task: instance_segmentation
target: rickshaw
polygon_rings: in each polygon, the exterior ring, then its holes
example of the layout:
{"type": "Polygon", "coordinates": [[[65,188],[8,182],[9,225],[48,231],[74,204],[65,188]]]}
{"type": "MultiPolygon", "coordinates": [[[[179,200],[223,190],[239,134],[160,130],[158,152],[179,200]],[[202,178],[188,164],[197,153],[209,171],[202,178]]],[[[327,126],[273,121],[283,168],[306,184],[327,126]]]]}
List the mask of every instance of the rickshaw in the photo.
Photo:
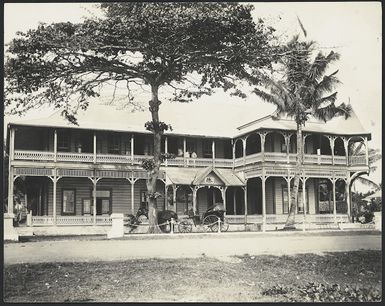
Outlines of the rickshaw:
{"type": "Polygon", "coordinates": [[[229,225],[225,216],[226,211],[222,203],[217,203],[207,209],[202,215],[202,217],[199,216],[199,214],[195,214],[191,209],[188,213],[188,218],[180,221],[178,224],[178,229],[180,233],[188,233],[192,231],[193,224],[195,227],[199,226],[203,227],[204,231],[208,231],[217,232],[218,230],[218,220],[220,220],[220,230],[224,232],[228,231],[229,225]]]}

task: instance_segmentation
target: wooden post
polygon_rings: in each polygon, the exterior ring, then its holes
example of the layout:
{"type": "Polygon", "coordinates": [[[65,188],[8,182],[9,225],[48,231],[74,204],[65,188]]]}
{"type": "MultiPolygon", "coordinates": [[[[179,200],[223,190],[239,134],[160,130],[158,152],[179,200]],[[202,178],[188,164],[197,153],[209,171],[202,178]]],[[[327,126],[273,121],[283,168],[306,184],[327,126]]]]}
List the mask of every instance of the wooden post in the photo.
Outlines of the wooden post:
{"type": "Polygon", "coordinates": [[[244,218],[245,230],[246,232],[247,222],[247,181],[246,184],[243,188],[244,192],[244,218]]]}
{"type": "Polygon", "coordinates": [[[197,196],[197,192],[198,190],[195,186],[193,189],[193,207],[194,217],[197,213],[197,202],[196,200],[197,196]]]}
{"type": "Polygon", "coordinates": [[[334,149],[335,141],[335,137],[331,137],[329,138],[331,150],[332,156],[332,165],[336,164],[335,163],[334,156],[334,149]]]}
{"type": "Polygon", "coordinates": [[[53,184],[53,223],[56,227],[57,221],[56,204],[57,204],[56,201],[57,185],[57,181],[56,168],[54,169],[53,184]]]}
{"type": "Polygon", "coordinates": [[[366,161],[366,166],[369,166],[369,151],[367,137],[365,137],[365,145],[366,161]]]}
{"type": "Polygon", "coordinates": [[[303,200],[302,198],[303,206],[303,231],[305,231],[306,223],[306,210],[307,206],[306,199],[306,180],[307,180],[304,176],[303,178],[302,194],[303,200]]]}
{"type": "Polygon", "coordinates": [[[96,212],[97,198],[96,191],[97,193],[96,187],[97,181],[96,176],[95,176],[92,181],[93,181],[93,224],[96,225],[96,212]]]}
{"type": "Polygon", "coordinates": [[[260,135],[261,141],[261,148],[262,162],[266,161],[265,160],[265,136],[267,136],[263,133],[258,134],[260,135]]]}
{"type": "MultiPolygon", "coordinates": [[[[7,211],[9,215],[10,214],[13,215],[14,211],[14,180],[13,169],[15,169],[11,166],[9,167],[8,186],[8,207],[7,211]]],[[[9,165],[11,162],[12,161],[9,161],[9,165]]]]}
{"type": "MultiPolygon", "coordinates": [[[[169,153],[168,152],[168,139],[166,135],[165,137],[165,154],[169,153]]],[[[166,157],[165,162],[165,166],[167,167],[168,165],[168,161],[166,157]]]]}
{"type": "Polygon", "coordinates": [[[212,158],[213,166],[215,166],[215,141],[213,138],[212,143],[212,158]]]}
{"type": "Polygon", "coordinates": [[[176,198],[177,186],[175,185],[173,185],[173,201],[175,212],[177,211],[177,203],[176,198]]]}
{"type": "Polygon", "coordinates": [[[336,181],[334,177],[332,180],[333,184],[333,211],[334,219],[334,223],[337,223],[337,219],[336,204],[336,190],[335,185],[336,181]]]}
{"type": "Polygon", "coordinates": [[[223,202],[224,209],[226,210],[226,191],[227,187],[223,187],[222,191],[221,189],[222,194],[223,202]]]}
{"type": "Polygon", "coordinates": [[[265,232],[266,228],[266,190],[265,185],[266,179],[265,175],[262,175],[261,180],[262,178],[262,219],[263,217],[262,228],[263,232],[265,232]]]}
{"type": "Polygon", "coordinates": [[[134,210],[135,209],[134,206],[134,188],[135,180],[132,176],[130,183],[131,181],[131,212],[134,216],[135,215],[134,210]]]}
{"type": "Polygon", "coordinates": [[[234,187],[233,190],[233,207],[234,215],[236,215],[236,187],[234,187]]]}
{"type": "Polygon", "coordinates": [[[13,216],[14,210],[14,180],[13,169],[14,169],[11,165],[11,164],[14,159],[14,128],[10,127],[10,131],[9,152],[9,162],[8,166],[9,170],[8,183],[8,208],[7,212],[13,216]]]}
{"type": "Polygon", "coordinates": [[[132,145],[130,145],[131,149],[130,147],[131,151],[131,161],[133,165],[134,159],[134,136],[135,135],[131,134],[130,144],[132,145]]]}
{"type": "Polygon", "coordinates": [[[232,139],[231,138],[232,150],[233,165],[232,169],[233,167],[233,171],[235,167],[235,149],[236,141],[235,141],[232,139]]]}
{"type": "Polygon", "coordinates": [[[243,163],[245,166],[246,162],[246,145],[247,141],[246,143],[246,138],[244,138],[242,139],[243,149],[243,163]]]}
{"type": "Polygon", "coordinates": [[[288,186],[288,213],[289,213],[291,205],[291,178],[288,176],[287,182],[288,186]]]}
{"type": "Polygon", "coordinates": [[[287,159],[287,163],[290,163],[290,135],[286,135],[285,137],[286,149],[287,159]]]}
{"type": "Polygon", "coordinates": [[[97,156],[97,141],[96,132],[94,132],[93,137],[93,160],[94,164],[96,164],[97,156]]]}
{"type": "Polygon", "coordinates": [[[350,194],[350,187],[349,189],[350,184],[350,180],[348,178],[345,183],[345,190],[346,196],[347,210],[348,218],[350,222],[352,221],[351,218],[351,211],[350,194]]]}
{"type": "Polygon", "coordinates": [[[344,146],[346,158],[346,164],[348,167],[349,163],[349,160],[348,143],[349,140],[345,138],[343,139],[344,143],[344,146]]]}
{"type": "Polygon", "coordinates": [[[54,162],[57,162],[57,131],[55,128],[54,133],[54,162]]]}

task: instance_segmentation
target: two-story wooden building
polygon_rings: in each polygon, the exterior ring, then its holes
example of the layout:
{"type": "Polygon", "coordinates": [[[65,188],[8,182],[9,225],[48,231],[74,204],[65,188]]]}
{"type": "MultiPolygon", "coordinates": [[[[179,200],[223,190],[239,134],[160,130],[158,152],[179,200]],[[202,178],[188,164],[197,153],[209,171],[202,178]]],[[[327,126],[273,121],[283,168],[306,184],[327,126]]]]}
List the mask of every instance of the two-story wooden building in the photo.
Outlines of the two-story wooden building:
{"type": "MultiPolygon", "coordinates": [[[[110,224],[110,213],[135,213],[141,205],[146,205],[146,173],[141,167],[141,161],[152,154],[152,134],[144,129],[144,123],[149,120],[149,113],[120,110],[110,106],[94,105],[78,116],[79,126],[74,126],[67,122],[57,113],[42,119],[13,121],[7,125],[7,139],[9,150],[9,194],[13,194],[15,180],[23,180],[27,191],[24,201],[32,215],[32,226],[93,225],[110,224]]],[[[275,117],[275,112],[260,114],[257,102],[252,113],[240,105],[233,109],[226,107],[208,115],[200,104],[162,105],[161,119],[173,126],[173,130],[165,133],[162,142],[162,151],[176,154],[176,158],[165,161],[162,165],[158,188],[161,197],[157,199],[158,208],[173,210],[182,215],[192,208],[201,214],[214,203],[221,202],[226,206],[229,223],[279,224],[286,220],[290,205],[290,187],[293,183],[296,153],[296,126],[292,119],[275,117]]],[[[368,141],[371,135],[364,130],[355,113],[348,119],[336,118],[326,123],[311,119],[304,128],[304,174],[301,179],[297,219],[300,223],[305,217],[306,222],[324,223],[349,222],[351,208],[349,188],[355,177],[368,172],[368,141]],[[349,148],[363,141],[366,149],[360,156],[349,156],[349,148]]],[[[8,199],[8,211],[12,212],[15,205],[13,196],[8,199]]]]}

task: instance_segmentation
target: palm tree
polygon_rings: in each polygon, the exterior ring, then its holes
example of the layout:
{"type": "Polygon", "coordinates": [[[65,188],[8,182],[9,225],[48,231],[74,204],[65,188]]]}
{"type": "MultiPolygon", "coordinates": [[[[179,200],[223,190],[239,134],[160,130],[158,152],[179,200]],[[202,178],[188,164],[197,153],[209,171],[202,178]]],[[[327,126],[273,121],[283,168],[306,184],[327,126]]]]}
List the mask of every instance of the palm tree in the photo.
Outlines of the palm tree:
{"type": "Polygon", "coordinates": [[[278,117],[283,114],[294,119],[296,123],[297,139],[296,169],[294,179],[293,191],[291,194],[291,204],[289,213],[284,229],[295,228],[295,213],[297,209],[297,201],[300,177],[303,173],[303,157],[302,130],[310,116],[320,120],[327,121],[337,116],[345,115],[345,119],[350,116],[351,110],[350,106],[343,103],[339,105],[335,104],[337,97],[337,92],[332,92],[339,81],[336,76],[338,70],[330,74],[326,74],[329,65],[339,59],[339,54],[332,51],[326,55],[319,51],[314,60],[312,59],[315,49],[315,43],[311,41],[300,41],[297,34],[284,48],[284,52],[279,63],[283,71],[283,75],[278,81],[273,75],[264,77],[261,85],[254,89],[254,93],[266,101],[274,104],[278,107],[276,113],[278,117]]]}
{"type": "MultiPolygon", "coordinates": [[[[382,159],[382,156],[379,149],[375,149],[369,148],[368,152],[368,156],[369,172],[368,174],[375,171],[378,167],[374,164],[379,160],[382,159]]],[[[354,156],[365,155],[364,151],[364,142],[360,141],[362,142],[355,143],[348,148],[349,154],[349,156],[354,156]]],[[[363,177],[359,176],[353,181],[357,181],[366,186],[371,187],[377,190],[381,189],[380,185],[374,182],[370,179],[366,177],[363,177]]]]}

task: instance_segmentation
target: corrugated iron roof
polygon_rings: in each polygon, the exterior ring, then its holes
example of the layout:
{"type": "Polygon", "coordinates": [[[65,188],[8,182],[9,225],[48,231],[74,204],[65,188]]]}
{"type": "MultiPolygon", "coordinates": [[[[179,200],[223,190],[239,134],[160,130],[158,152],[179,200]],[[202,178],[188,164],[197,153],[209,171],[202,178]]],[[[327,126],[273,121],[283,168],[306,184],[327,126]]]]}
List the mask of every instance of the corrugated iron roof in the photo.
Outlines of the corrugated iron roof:
{"type": "MultiPolygon", "coordinates": [[[[164,133],[168,135],[181,135],[203,137],[228,138],[234,138],[251,132],[260,129],[296,130],[296,123],[288,117],[277,119],[272,115],[276,109],[273,105],[255,101],[230,103],[224,102],[206,102],[202,100],[189,103],[163,103],[159,111],[161,120],[172,125],[173,130],[164,133]]],[[[129,109],[121,109],[108,105],[95,104],[90,104],[88,111],[79,111],[77,118],[80,126],[76,126],[65,120],[58,111],[47,117],[27,120],[14,120],[9,123],[13,124],[31,126],[101,130],[143,133],[151,133],[144,128],[144,123],[151,119],[148,111],[133,111],[129,109]]],[[[363,127],[354,111],[350,118],[338,117],[325,123],[312,118],[306,124],[303,130],[309,132],[315,132],[340,135],[370,135],[363,127]]]]}
{"type": "Polygon", "coordinates": [[[244,186],[244,182],[230,169],[221,169],[210,167],[197,169],[195,168],[181,168],[171,167],[166,169],[166,184],[169,185],[173,184],[178,185],[199,185],[203,183],[204,178],[212,172],[215,173],[224,184],[226,186],[244,186]]]}

